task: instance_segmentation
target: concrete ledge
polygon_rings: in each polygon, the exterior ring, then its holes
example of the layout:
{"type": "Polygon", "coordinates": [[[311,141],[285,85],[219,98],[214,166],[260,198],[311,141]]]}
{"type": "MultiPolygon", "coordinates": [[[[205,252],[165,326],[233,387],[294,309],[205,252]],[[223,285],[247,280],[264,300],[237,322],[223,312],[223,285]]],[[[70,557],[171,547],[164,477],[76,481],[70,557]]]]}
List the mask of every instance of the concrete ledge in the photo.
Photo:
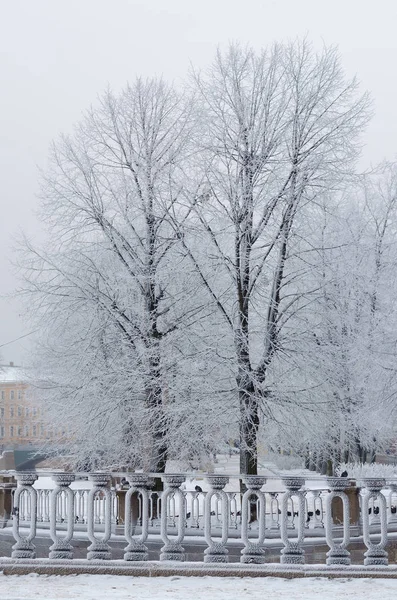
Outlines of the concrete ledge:
{"type": "Polygon", "coordinates": [[[0,558],[0,570],[5,575],[22,575],[33,573],[48,575],[97,574],[108,574],[138,577],[180,576],[199,577],[206,576],[229,577],[263,577],[302,578],[307,577],[348,578],[390,578],[397,579],[397,566],[364,567],[360,565],[354,566],[295,565],[290,566],[273,564],[259,565],[232,564],[214,565],[188,562],[184,563],[170,562],[166,564],[156,561],[131,563],[123,561],[52,560],[46,559],[37,559],[33,561],[29,559],[18,560],[5,558],[0,558]]]}

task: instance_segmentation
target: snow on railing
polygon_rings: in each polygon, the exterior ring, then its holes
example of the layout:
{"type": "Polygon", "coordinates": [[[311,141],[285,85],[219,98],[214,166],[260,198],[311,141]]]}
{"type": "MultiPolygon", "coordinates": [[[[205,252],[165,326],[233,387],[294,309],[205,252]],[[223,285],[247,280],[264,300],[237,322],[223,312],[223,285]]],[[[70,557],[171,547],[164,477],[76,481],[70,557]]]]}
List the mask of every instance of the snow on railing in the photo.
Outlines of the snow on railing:
{"type": "Polygon", "coordinates": [[[367,478],[359,482],[360,493],[351,479],[335,477],[307,481],[303,477],[290,475],[279,478],[281,491],[267,488],[266,478],[261,476],[246,476],[239,478],[215,474],[202,476],[207,491],[196,485],[194,490],[186,490],[186,483],[192,481],[191,476],[180,474],[165,474],[159,475],[139,473],[122,474],[123,486],[114,484],[121,479],[120,474],[100,473],[83,474],[53,473],[51,487],[39,485],[42,479],[37,472],[7,472],[17,480],[17,487],[13,490],[12,529],[15,542],[12,551],[13,559],[36,558],[35,536],[37,528],[48,528],[52,543],[48,557],[59,559],[73,559],[73,539],[76,532],[84,531],[90,542],[87,559],[112,559],[111,541],[125,538],[124,561],[147,560],[150,541],[163,541],[158,559],[185,561],[185,546],[198,536],[207,544],[203,556],[204,562],[228,563],[230,542],[241,544],[240,562],[259,564],[266,562],[266,550],[270,538],[279,538],[282,545],[280,562],[284,564],[303,564],[305,560],[305,546],[307,538],[322,537],[329,548],[326,561],[330,565],[349,565],[351,561],[349,546],[352,537],[362,533],[365,550],[364,565],[388,565],[387,552],[388,533],[397,529],[397,481],[387,481],[381,478],[367,478]],[[162,477],[164,492],[153,491],[155,477],[162,477]],[[231,478],[235,484],[233,490],[225,490],[231,478]],[[375,544],[374,533],[381,537],[375,544]]]}

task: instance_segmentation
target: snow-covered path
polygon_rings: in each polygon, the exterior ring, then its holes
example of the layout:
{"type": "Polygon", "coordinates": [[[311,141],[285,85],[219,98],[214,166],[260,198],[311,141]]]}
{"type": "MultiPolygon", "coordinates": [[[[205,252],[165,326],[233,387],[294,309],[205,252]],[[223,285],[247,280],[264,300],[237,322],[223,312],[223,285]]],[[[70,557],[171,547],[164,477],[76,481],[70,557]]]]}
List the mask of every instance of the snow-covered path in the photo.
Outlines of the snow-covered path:
{"type": "Polygon", "coordinates": [[[21,576],[16,575],[6,576],[0,574],[0,596],[2,600],[31,600],[35,599],[50,600],[71,598],[81,600],[98,600],[102,598],[109,600],[183,600],[189,598],[193,600],[262,600],[266,598],[273,600],[350,600],[394,600],[397,596],[397,579],[330,579],[320,578],[286,579],[272,577],[260,578],[181,577],[163,577],[149,578],[106,575],[46,576],[33,574],[21,576]]]}

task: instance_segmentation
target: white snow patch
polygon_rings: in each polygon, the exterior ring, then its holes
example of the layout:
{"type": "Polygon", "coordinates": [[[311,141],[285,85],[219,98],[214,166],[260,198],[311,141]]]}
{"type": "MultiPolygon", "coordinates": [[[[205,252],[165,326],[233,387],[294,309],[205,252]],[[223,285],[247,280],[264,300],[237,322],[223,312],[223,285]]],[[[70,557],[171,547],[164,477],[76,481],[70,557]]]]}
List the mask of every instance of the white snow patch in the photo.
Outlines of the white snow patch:
{"type": "Polygon", "coordinates": [[[82,600],[96,600],[100,598],[123,600],[185,600],[190,597],[196,600],[261,600],[265,597],[275,600],[320,600],[326,600],[362,598],[369,600],[394,600],[397,595],[397,579],[352,579],[348,578],[330,579],[315,577],[300,579],[284,579],[275,577],[257,578],[207,577],[186,577],[182,576],[164,577],[137,577],[105,575],[46,576],[33,573],[29,575],[0,575],[1,600],[31,600],[39,598],[44,600],[70,598],[82,600]]]}

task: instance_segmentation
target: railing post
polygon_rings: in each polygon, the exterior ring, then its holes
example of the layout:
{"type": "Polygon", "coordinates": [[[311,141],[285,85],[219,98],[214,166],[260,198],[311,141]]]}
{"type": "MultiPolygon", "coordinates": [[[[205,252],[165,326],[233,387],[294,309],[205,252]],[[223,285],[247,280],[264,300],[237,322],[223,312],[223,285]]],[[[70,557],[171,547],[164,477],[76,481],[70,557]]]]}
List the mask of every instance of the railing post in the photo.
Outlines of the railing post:
{"type": "Polygon", "coordinates": [[[185,496],[180,487],[185,481],[185,475],[170,474],[162,475],[162,480],[167,486],[163,492],[161,498],[161,537],[164,545],[161,549],[160,560],[168,560],[185,561],[184,549],[182,545],[185,532],[186,502],[185,496]],[[178,534],[176,539],[172,540],[167,536],[168,522],[168,497],[177,497],[179,501],[178,534]]]}
{"type": "Polygon", "coordinates": [[[323,516],[324,515],[323,508],[323,504],[321,494],[321,490],[312,490],[313,498],[313,512],[314,524],[313,529],[324,529],[323,516]]]}
{"type": "Polygon", "coordinates": [[[13,547],[12,558],[23,559],[31,559],[36,557],[35,546],[33,543],[36,533],[37,515],[37,493],[33,486],[38,477],[36,473],[26,472],[16,472],[15,475],[18,485],[14,495],[13,518],[13,535],[16,543],[13,547]],[[24,537],[19,534],[19,515],[21,499],[21,494],[28,494],[31,500],[30,521],[30,530],[28,536],[24,537]]]}
{"type": "Polygon", "coordinates": [[[241,537],[245,547],[241,552],[240,562],[244,563],[261,564],[265,562],[264,550],[263,545],[265,538],[266,514],[266,506],[265,497],[260,488],[266,483],[266,477],[256,476],[245,476],[242,482],[246,485],[247,489],[242,498],[242,514],[241,537]],[[252,496],[257,496],[259,504],[257,517],[259,524],[258,540],[254,542],[248,539],[248,527],[250,515],[250,500],[252,496]]]}
{"type": "Polygon", "coordinates": [[[13,500],[12,499],[13,492],[16,488],[17,484],[12,476],[0,476],[0,529],[6,527],[8,523],[9,519],[11,519],[12,509],[13,500]]]}
{"type": "Polygon", "coordinates": [[[111,514],[112,510],[111,501],[111,492],[109,488],[110,474],[106,473],[94,473],[89,475],[89,479],[94,484],[88,495],[88,507],[87,534],[91,544],[88,548],[87,558],[90,560],[94,559],[111,560],[111,550],[108,544],[111,534],[111,514]],[[95,506],[96,495],[98,492],[102,494],[105,502],[105,530],[102,538],[97,538],[94,534],[94,521],[96,513],[95,506]]]}
{"type": "Polygon", "coordinates": [[[279,518],[279,509],[278,494],[275,492],[270,492],[270,530],[278,530],[280,529],[279,518]]]}
{"type": "Polygon", "coordinates": [[[397,482],[395,481],[387,481],[386,483],[388,487],[390,490],[390,494],[389,498],[390,504],[388,522],[388,524],[393,525],[397,524],[397,508],[396,503],[394,506],[393,503],[393,495],[395,498],[395,502],[397,498],[397,482]],[[393,511],[393,505],[395,510],[393,511]]]}
{"type": "Polygon", "coordinates": [[[70,473],[58,473],[52,475],[52,479],[58,485],[51,491],[50,506],[50,536],[54,543],[50,548],[49,559],[73,559],[73,548],[70,542],[72,540],[74,528],[74,494],[69,486],[75,480],[75,476],[70,473]],[[65,537],[57,536],[57,506],[59,496],[64,496],[65,501],[67,499],[66,515],[67,521],[67,532],[65,537]]]}
{"type": "Polygon", "coordinates": [[[387,515],[386,500],[381,490],[385,485],[385,480],[382,478],[364,478],[363,482],[367,492],[362,499],[363,540],[368,549],[365,553],[364,565],[388,565],[388,555],[385,549],[387,542],[387,515]],[[370,499],[378,499],[380,506],[381,539],[378,544],[373,544],[370,539],[370,527],[368,509],[370,499]]]}
{"type": "Polygon", "coordinates": [[[223,488],[229,483],[229,477],[221,475],[209,475],[205,477],[211,487],[205,498],[205,506],[204,529],[205,539],[209,547],[204,552],[204,562],[209,563],[224,563],[228,561],[228,551],[226,547],[228,536],[229,514],[229,504],[228,497],[223,488]],[[211,500],[214,495],[222,501],[222,535],[220,541],[214,542],[211,536],[211,500]]]}
{"type": "Polygon", "coordinates": [[[326,498],[326,540],[330,549],[327,554],[327,559],[326,561],[328,565],[350,565],[350,552],[346,549],[350,542],[350,513],[349,500],[344,490],[350,486],[350,482],[347,478],[328,477],[327,481],[331,491],[326,498]],[[333,528],[332,507],[332,502],[335,497],[341,498],[343,509],[343,532],[344,530],[343,541],[339,544],[334,543],[332,532],[333,528]]]}
{"type": "Polygon", "coordinates": [[[282,477],[282,481],[287,490],[284,494],[282,499],[281,518],[281,538],[285,547],[281,550],[280,562],[283,564],[304,564],[304,551],[302,546],[304,539],[305,517],[305,494],[301,489],[305,481],[303,477],[293,477],[282,477]],[[299,498],[298,519],[298,537],[296,541],[290,541],[288,537],[288,501],[291,497],[291,503],[293,495],[299,498]]]}
{"type": "Polygon", "coordinates": [[[129,561],[144,561],[148,560],[148,550],[144,543],[147,539],[148,535],[149,513],[149,500],[148,491],[154,484],[154,479],[144,474],[134,474],[127,476],[131,487],[126,493],[125,498],[125,514],[124,518],[125,528],[125,537],[129,543],[125,549],[124,560],[129,561]],[[136,539],[132,538],[132,497],[135,492],[140,492],[142,499],[142,532],[140,538],[136,539]]]}

